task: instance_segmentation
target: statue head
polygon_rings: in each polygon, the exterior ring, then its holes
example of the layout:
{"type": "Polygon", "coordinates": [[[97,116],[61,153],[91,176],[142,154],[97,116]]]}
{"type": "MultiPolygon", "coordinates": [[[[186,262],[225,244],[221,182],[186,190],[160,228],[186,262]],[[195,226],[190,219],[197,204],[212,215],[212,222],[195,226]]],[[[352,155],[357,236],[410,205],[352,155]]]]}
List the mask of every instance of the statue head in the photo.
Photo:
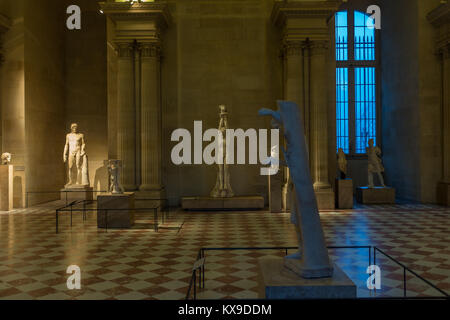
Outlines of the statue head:
{"type": "Polygon", "coordinates": [[[1,161],[2,165],[9,165],[9,164],[11,161],[11,154],[7,152],[6,152],[1,155],[1,161]]]}
{"type": "Polygon", "coordinates": [[[368,142],[369,146],[372,147],[374,146],[374,140],[373,139],[369,139],[368,142]]]}
{"type": "Polygon", "coordinates": [[[345,154],[342,148],[340,148],[338,149],[338,153],[340,156],[344,155],[345,157],[345,154]]]}
{"type": "Polygon", "coordinates": [[[77,133],[78,124],[77,123],[73,123],[72,125],[71,123],[71,132],[73,133],[77,133]]]}
{"type": "Polygon", "coordinates": [[[220,115],[221,116],[227,115],[227,110],[225,105],[219,105],[220,115]]]}

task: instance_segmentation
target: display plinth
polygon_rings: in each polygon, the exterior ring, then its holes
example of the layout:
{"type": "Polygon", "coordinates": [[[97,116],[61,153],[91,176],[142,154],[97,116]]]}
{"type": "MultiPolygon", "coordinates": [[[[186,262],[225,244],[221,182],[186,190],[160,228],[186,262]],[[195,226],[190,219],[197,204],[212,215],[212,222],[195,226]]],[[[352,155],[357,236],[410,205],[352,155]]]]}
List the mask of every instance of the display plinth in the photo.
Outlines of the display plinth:
{"type": "Polygon", "coordinates": [[[353,180],[351,179],[336,179],[336,208],[341,209],[349,209],[353,208],[353,180]]]}
{"type": "Polygon", "coordinates": [[[186,210],[224,210],[247,209],[260,209],[264,208],[264,198],[260,196],[239,196],[235,197],[225,198],[203,197],[183,197],[181,203],[182,201],[182,208],[186,210]]]}
{"type": "Polygon", "coordinates": [[[450,206],[450,182],[440,182],[438,183],[437,192],[437,203],[444,206],[450,206]]]}
{"type": "Polygon", "coordinates": [[[259,260],[259,276],[258,281],[259,283],[258,298],[263,299],[353,299],[357,297],[357,287],[353,282],[338,266],[334,265],[334,269],[333,276],[329,278],[305,279],[298,276],[284,267],[284,259],[280,258],[265,258],[259,260]]]}
{"type": "Polygon", "coordinates": [[[283,183],[282,171],[280,170],[277,174],[273,175],[268,175],[268,186],[269,194],[268,192],[269,204],[269,208],[270,212],[277,213],[282,212],[282,181],[283,183]]]}
{"type": "Polygon", "coordinates": [[[134,225],[135,194],[130,192],[127,192],[122,194],[102,194],[97,196],[97,220],[98,228],[129,228],[134,225]],[[106,208],[108,209],[106,214],[106,208]],[[107,222],[106,220],[106,216],[107,215],[107,222]],[[120,210],[113,210],[118,209],[120,210]]]}
{"type": "Polygon", "coordinates": [[[87,185],[70,185],[60,190],[61,192],[61,200],[67,200],[69,202],[77,200],[93,200],[93,187],[91,187],[87,185]]]}
{"type": "Polygon", "coordinates": [[[0,211],[9,211],[13,210],[13,165],[0,165],[0,211]]]}
{"type": "Polygon", "coordinates": [[[395,189],[390,187],[375,187],[371,188],[367,187],[358,187],[356,190],[356,197],[358,202],[364,204],[395,204],[395,189]]]}
{"type": "Polygon", "coordinates": [[[330,188],[326,188],[328,189],[321,189],[315,190],[315,193],[317,201],[318,209],[321,210],[331,210],[335,209],[335,195],[332,189],[330,188]]]}

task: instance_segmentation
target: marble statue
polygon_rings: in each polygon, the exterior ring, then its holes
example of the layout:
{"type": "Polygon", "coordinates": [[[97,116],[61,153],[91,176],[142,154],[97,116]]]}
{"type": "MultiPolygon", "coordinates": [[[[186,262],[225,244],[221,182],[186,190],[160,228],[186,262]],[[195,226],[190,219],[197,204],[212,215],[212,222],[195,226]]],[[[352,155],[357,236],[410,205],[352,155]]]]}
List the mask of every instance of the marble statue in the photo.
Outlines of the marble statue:
{"type": "Polygon", "coordinates": [[[9,165],[11,161],[11,154],[7,152],[6,152],[1,155],[1,161],[2,165],[9,165]]]}
{"type": "Polygon", "coordinates": [[[78,132],[78,125],[75,123],[71,125],[71,132],[66,135],[66,139],[63,156],[64,163],[68,163],[68,182],[65,187],[76,186],[89,186],[88,159],[85,149],[86,145],[85,144],[84,135],[78,132]]]}
{"type": "Polygon", "coordinates": [[[381,151],[379,147],[374,145],[374,139],[369,139],[368,143],[369,145],[366,150],[368,157],[368,188],[374,188],[373,175],[375,172],[378,176],[382,187],[385,187],[384,178],[383,180],[382,172],[384,172],[384,168],[382,164],[381,155],[381,151]]]}
{"type": "Polygon", "coordinates": [[[339,148],[338,151],[338,165],[340,172],[341,179],[346,179],[347,173],[347,163],[346,156],[342,148],[339,148]]]}
{"type": "Polygon", "coordinates": [[[288,167],[290,171],[290,180],[288,184],[291,189],[291,221],[295,226],[297,233],[299,245],[299,251],[296,253],[285,258],[284,263],[285,267],[301,277],[306,278],[323,278],[332,277],[334,268],[329,258],[319,214],[316,198],[310,173],[308,153],[305,140],[303,123],[301,117],[298,106],[294,102],[284,101],[278,101],[278,111],[267,109],[261,109],[258,114],[272,116],[272,123],[275,122],[282,132],[286,141],[286,151],[283,150],[285,163],[288,167]]]}
{"type": "Polygon", "coordinates": [[[220,117],[218,130],[222,133],[221,141],[218,142],[219,148],[222,150],[218,153],[221,154],[223,158],[222,164],[218,164],[218,170],[217,174],[216,183],[213,189],[210,193],[211,197],[218,198],[224,198],[233,197],[234,195],[230,182],[230,177],[229,170],[228,166],[226,162],[226,129],[228,128],[227,111],[226,106],[220,104],[219,109],[219,117],[220,117]]]}
{"type": "Polygon", "coordinates": [[[108,160],[108,170],[110,174],[110,193],[115,194],[121,194],[125,193],[123,188],[120,184],[120,170],[122,165],[122,161],[120,160],[108,160]]]}

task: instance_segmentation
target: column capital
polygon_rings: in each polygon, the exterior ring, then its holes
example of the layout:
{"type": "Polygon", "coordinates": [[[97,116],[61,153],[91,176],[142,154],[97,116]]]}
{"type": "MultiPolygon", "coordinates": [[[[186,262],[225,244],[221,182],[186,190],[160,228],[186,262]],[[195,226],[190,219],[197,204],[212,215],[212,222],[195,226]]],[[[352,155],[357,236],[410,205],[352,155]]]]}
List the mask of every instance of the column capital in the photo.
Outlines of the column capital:
{"type": "Polygon", "coordinates": [[[305,42],[303,41],[285,41],[283,45],[283,51],[286,57],[287,56],[295,56],[302,55],[302,51],[305,46],[305,42]]]}
{"type": "Polygon", "coordinates": [[[160,58],[161,54],[161,47],[159,43],[139,43],[139,48],[141,52],[141,57],[144,58],[160,58]]]}
{"type": "Polygon", "coordinates": [[[11,21],[5,16],[1,14],[0,15],[0,66],[2,65],[3,61],[3,49],[2,42],[3,34],[7,32],[5,31],[8,31],[11,25],[11,21]]]}
{"type": "Polygon", "coordinates": [[[428,21],[434,26],[436,31],[435,36],[436,47],[438,54],[442,54],[448,56],[448,52],[450,44],[450,33],[447,31],[450,30],[450,3],[448,2],[444,4],[441,4],[429,13],[427,16],[428,21]]]}
{"type": "Polygon", "coordinates": [[[133,55],[134,47],[134,43],[132,42],[115,42],[117,54],[119,58],[131,58],[133,55]]]}
{"type": "Polygon", "coordinates": [[[308,47],[311,51],[311,55],[324,54],[328,50],[330,45],[330,41],[324,40],[316,40],[314,41],[308,41],[307,44],[308,47]]]}

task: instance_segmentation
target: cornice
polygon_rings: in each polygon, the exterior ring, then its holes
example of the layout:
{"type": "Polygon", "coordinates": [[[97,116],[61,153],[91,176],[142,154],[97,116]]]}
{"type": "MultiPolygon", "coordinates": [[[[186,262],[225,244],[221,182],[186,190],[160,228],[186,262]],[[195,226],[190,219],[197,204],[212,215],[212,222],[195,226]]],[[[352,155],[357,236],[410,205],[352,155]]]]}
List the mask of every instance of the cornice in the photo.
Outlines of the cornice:
{"type": "Polygon", "coordinates": [[[0,15],[0,33],[4,33],[5,32],[10,28],[12,24],[10,19],[5,16],[1,14],[0,15]]]}
{"type": "Polygon", "coordinates": [[[171,16],[166,1],[159,1],[157,2],[141,2],[143,3],[136,2],[132,4],[128,2],[100,2],[99,5],[104,14],[108,16],[115,21],[134,19],[132,20],[157,20],[159,28],[164,29],[170,26],[171,22],[171,16]]]}
{"type": "Polygon", "coordinates": [[[435,27],[439,27],[445,24],[450,24],[450,4],[448,1],[447,3],[439,5],[439,6],[431,11],[427,16],[428,21],[435,27]]]}
{"type": "Polygon", "coordinates": [[[283,27],[285,24],[287,19],[292,18],[299,18],[310,17],[329,19],[338,9],[342,2],[342,0],[303,1],[299,0],[276,0],[272,9],[271,18],[273,24],[278,27],[283,27]]]}

